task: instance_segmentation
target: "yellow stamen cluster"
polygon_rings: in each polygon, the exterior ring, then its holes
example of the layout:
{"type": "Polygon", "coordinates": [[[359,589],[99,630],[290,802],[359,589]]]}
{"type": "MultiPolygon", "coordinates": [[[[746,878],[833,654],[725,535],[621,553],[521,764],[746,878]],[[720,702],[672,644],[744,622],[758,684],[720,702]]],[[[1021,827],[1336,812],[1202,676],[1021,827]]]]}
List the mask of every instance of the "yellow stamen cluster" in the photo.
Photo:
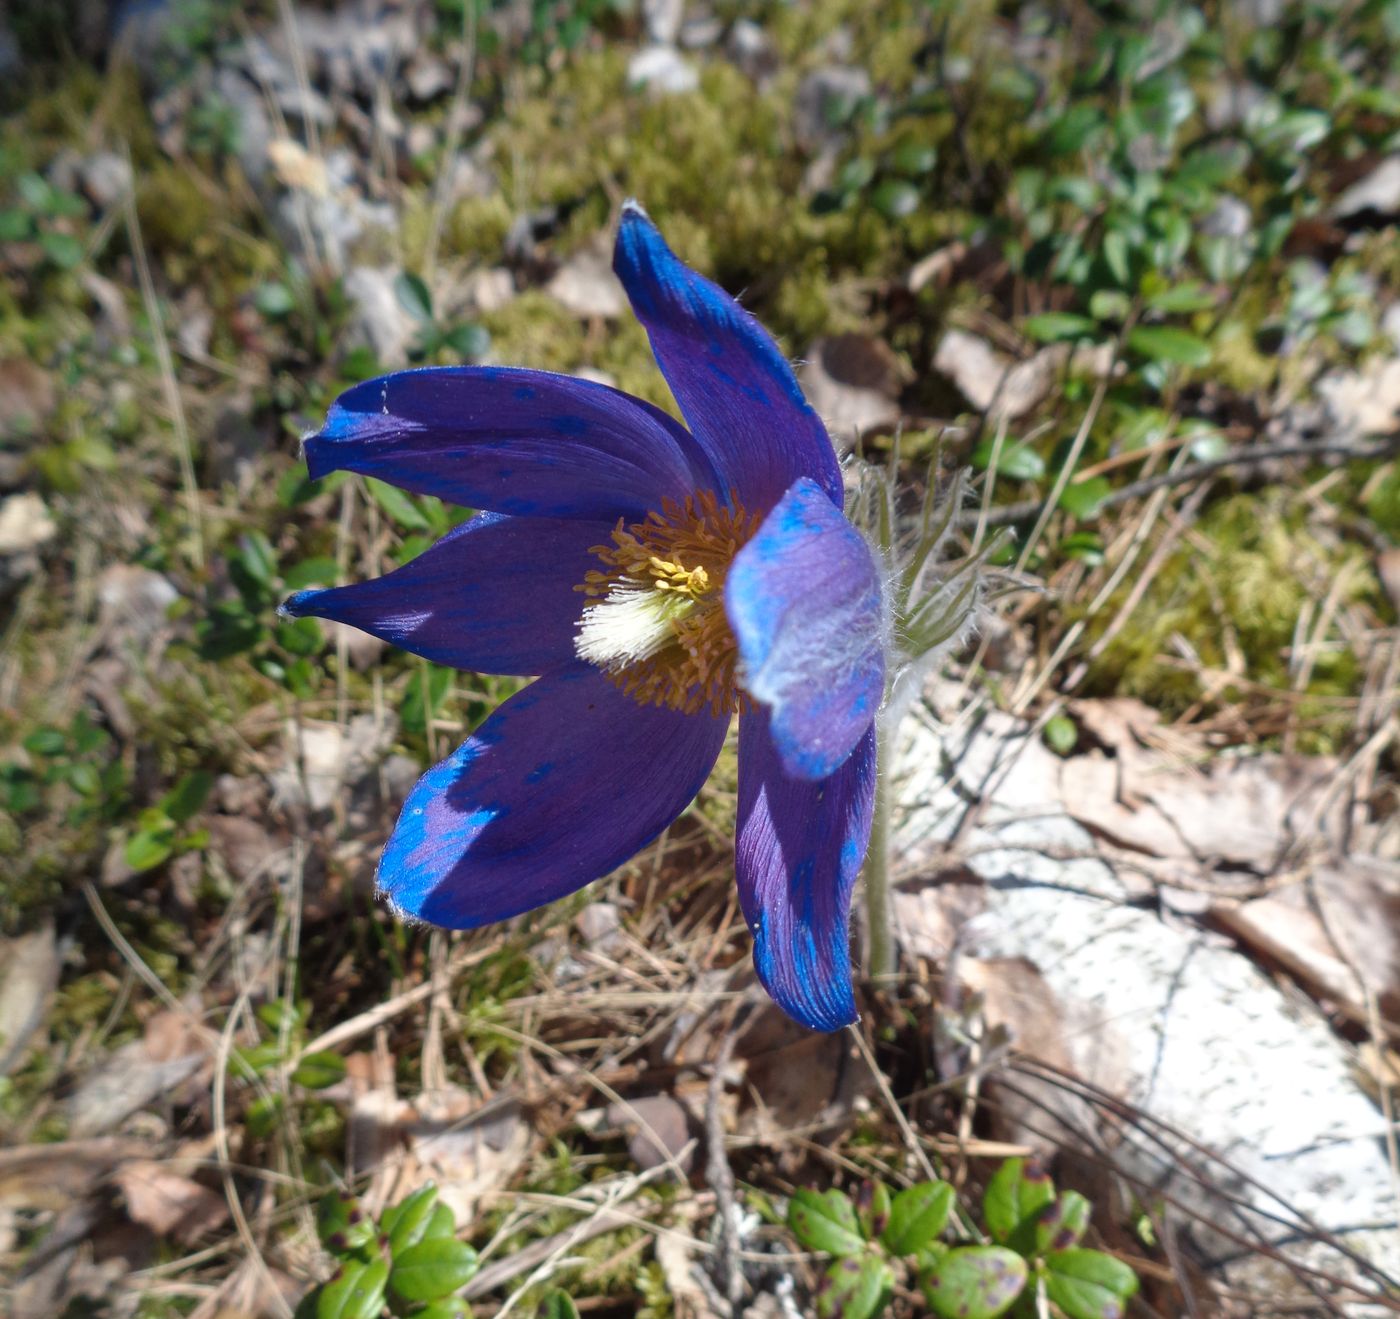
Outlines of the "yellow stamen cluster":
{"type": "Polygon", "coordinates": [[[691,714],[707,707],[716,715],[736,712],[742,699],[735,682],[736,647],[723,606],[723,586],[728,567],[741,546],[757,531],[762,516],[724,505],[709,491],[688,496],[682,505],[668,500],[644,521],[629,525],[620,519],[609,545],[592,547],[605,569],[590,571],[577,589],[588,598],[579,627],[586,628],[620,600],[635,601],[639,593],[654,593],[669,633],[637,659],[620,648],[617,660],[603,665],[611,680],[642,704],[657,704],[691,714]]]}

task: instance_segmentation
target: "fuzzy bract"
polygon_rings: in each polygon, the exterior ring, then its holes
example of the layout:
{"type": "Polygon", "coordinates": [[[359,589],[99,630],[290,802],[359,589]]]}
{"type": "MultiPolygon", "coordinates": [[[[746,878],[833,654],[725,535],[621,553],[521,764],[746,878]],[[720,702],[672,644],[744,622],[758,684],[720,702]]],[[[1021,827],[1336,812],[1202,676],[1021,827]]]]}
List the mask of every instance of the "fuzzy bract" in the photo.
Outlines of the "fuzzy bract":
{"type": "Polygon", "coordinates": [[[688,426],[638,399],[598,383],[523,368],[463,367],[403,371],[361,383],[341,396],[305,449],[312,477],[347,469],[480,511],[406,566],[374,581],[293,595],[283,612],[346,622],[435,662],[471,671],[535,676],[414,787],[382,857],[378,885],[398,913],[450,928],[470,928],[507,918],[567,895],[625,862],[681,814],[709,775],[736,712],[740,723],[736,875],[760,979],[785,1012],[812,1029],[833,1030],[856,1019],[849,947],[850,896],[869,840],[875,784],[875,719],[886,681],[886,609],[876,556],[844,516],[841,472],[829,438],[773,340],[729,295],[679,261],[638,205],[624,207],[613,263],[688,426]]]}

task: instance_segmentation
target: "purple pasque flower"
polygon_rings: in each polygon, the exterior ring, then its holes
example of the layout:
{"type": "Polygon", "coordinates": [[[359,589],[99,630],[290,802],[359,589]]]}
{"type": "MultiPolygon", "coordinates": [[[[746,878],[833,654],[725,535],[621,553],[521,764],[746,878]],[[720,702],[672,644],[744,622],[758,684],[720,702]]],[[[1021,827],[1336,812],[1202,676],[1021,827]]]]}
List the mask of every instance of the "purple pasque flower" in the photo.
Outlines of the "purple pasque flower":
{"type": "Polygon", "coordinates": [[[759,978],[786,1013],[811,1028],[831,1031],[856,1019],[848,939],[851,893],[869,840],[875,782],[875,716],[884,691],[886,622],[881,580],[872,551],[844,517],[841,473],[829,438],[769,334],[725,292],[678,261],[639,205],[625,205],[613,262],[690,429],[643,401],[597,383],[534,370],[470,366],[402,371],[344,392],[305,449],[313,478],[344,468],[480,511],[406,566],[374,581],[293,595],[283,611],[346,622],[435,662],[483,673],[538,675],[415,785],[381,859],[379,886],[399,914],[456,929],[505,919],[567,895],[625,862],[679,816],[710,774],[733,714],[740,714],[736,875],[759,978]]]}

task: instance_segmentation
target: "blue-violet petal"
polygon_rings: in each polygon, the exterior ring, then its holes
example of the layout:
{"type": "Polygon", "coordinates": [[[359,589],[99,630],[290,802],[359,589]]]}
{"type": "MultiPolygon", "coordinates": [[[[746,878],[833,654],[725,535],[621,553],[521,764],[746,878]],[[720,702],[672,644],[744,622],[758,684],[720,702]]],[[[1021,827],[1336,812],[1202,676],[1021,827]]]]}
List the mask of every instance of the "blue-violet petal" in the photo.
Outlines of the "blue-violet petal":
{"type": "Polygon", "coordinates": [[[754,939],[754,963],[760,979],[779,1006],[799,1023],[816,1030],[833,1031],[856,1020],[849,942],[849,915],[852,893],[870,837],[876,774],[876,734],[873,725],[837,771],[821,783],[788,777],[778,747],[770,735],[769,714],[760,707],[741,716],[739,747],[739,793],[736,870],[741,905],[754,939]]]}
{"type": "Polygon", "coordinates": [[[379,887],[398,912],[449,928],[472,928],[507,918],[557,899],[610,872],[656,837],[683,810],[703,785],[723,742],[729,720],[640,705],[592,666],[574,664],[544,675],[500,706],[453,755],[429,771],[412,790],[380,862],[379,887]]]}
{"type": "Polygon", "coordinates": [[[839,466],[825,427],[805,399],[790,366],[766,330],[727,293],[677,259],[647,215],[636,203],[629,202],[623,210],[613,263],[638,318],[646,328],[654,354],[695,437],[703,444],[719,474],[722,498],[734,489],[741,504],[750,509],[770,507],[797,478],[806,476],[817,483],[839,507],[844,496],[839,466]]]}
{"type": "Polygon", "coordinates": [[[574,660],[576,629],[585,599],[576,589],[598,562],[589,549],[608,542],[611,524],[584,520],[515,517],[483,512],[463,523],[407,565],[378,578],[341,587],[298,592],[283,605],[282,612],[295,617],[312,616],[348,624],[434,662],[462,669],[494,674],[535,675],[574,660]]]}
{"type": "Polygon", "coordinates": [[[885,669],[885,626],[880,575],[871,548],[818,487],[803,479],[792,486],[737,555],[726,579],[725,604],[742,660],[741,679],[749,693],[772,710],[772,736],[789,774],[799,778],[823,779],[844,761],[872,724],[883,696],[885,669]]]}
{"type": "Polygon", "coordinates": [[[695,489],[712,487],[716,480],[707,458],[688,432],[656,407],[605,385],[547,372],[503,367],[442,367],[404,371],[369,380],[344,392],[332,406],[323,429],[306,441],[306,462],[313,479],[342,468],[372,476],[416,493],[434,495],[460,506],[513,514],[604,519],[641,518],[668,498],[679,501],[695,489]]]}

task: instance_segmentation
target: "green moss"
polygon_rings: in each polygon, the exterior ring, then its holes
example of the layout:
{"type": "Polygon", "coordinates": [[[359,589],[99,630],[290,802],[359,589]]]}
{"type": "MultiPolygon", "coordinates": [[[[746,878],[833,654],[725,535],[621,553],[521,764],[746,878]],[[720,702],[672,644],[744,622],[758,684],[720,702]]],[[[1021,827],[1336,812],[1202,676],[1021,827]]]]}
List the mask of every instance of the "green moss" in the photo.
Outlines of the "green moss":
{"type": "Polygon", "coordinates": [[[593,365],[612,376],[619,388],[649,401],[679,417],[679,411],[652,355],[645,331],[635,319],[628,315],[623,318],[598,349],[593,365]]]}
{"type": "Polygon", "coordinates": [[[26,98],[22,113],[11,120],[0,138],[8,148],[16,148],[35,164],[41,164],[66,145],[86,152],[94,149],[93,128],[100,125],[105,143],[127,143],[137,164],[154,157],[158,149],[137,72],[128,61],[114,61],[109,73],[79,64],[67,65],[59,76],[26,98]]]}
{"type": "Polygon", "coordinates": [[[581,365],[584,357],[584,330],[575,317],[551,297],[539,290],[528,290],[499,310],[483,315],[482,322],[492,336],[493,356],[502,363],[556,371],[570,372],[581,365]]]}
{"type": "Polygon", "coordinates": [[[759,93],[742,73],[725,63],[704,66],[696,94],[658,98],[628,91],[623,53],[605,49],[580,55],[543,93],[517,101],[495,139],[504,192],[525,207],[556,205],[569,214],[556,246],[561,255],[605,226],[618,196],[636,195],[665,229],[669,243],[692,265],[743,296],[793,354],[802,351],[809,339],[834,327],[853,328],[861,315],[832,292],[846,276],[868,278],[901,269],[905,238],[866,207],[817,216],[800,197],[804,164],[791,144],[791,81],[774,90],[759,93]],[[595,148],[584,154],[575,149],[582,124],[595,148]]]}
{"type": "Polygon", "coordinates": [[[1366,506],[1367,512],[1381,530],[1394,541],[1400,544],[1400,463],[1392,463],[1386,474],[1370,493],[1366,506]]]}
{"type": "MultiPolygon", "coordinates": [[[[511,211],[502,192],[493,192],[489,196],[468,198],[458,201],[451,211],[444,229],[443,250],[445,254],[478,257],[490,263],[499,260],[505,238],[511,222],[511,211]]],[[[404,241],[408,252],[413,253],[414,226],[406,215],[404,225],[404,241]]]]}
{"type": "MultiPolygon", "coordinates": [[[[1375,597],[1378,587],[1361,547],[1324,543],[1308,528],[1305,509],[1281,490],[1264,495],[1236,495],[1211,508],[1201,519],[1195,544],[1180,547],[1159,573],[1131,617],[1092,667],[1091,682],[1095,692],[1135,695],[1173,714],[1203,699],[1229,701],[1246,690],[1233,685],[1206,693],[1193,667],[1176,663],[1184,639],[1206,669],[1218,674],[1229,670],[1232,652],[1244,655],[1243,681],[1284,691],[1293,687],[1288,658],[1300,612],[1309,601],[1319,604],[1340,575],[1345,575],[1341,604],[1375,597]]],[[[1318,653],[1306,694],[1318,699],[1302,712],[1323,725],[1315,730],[1316,750],[1346,733],[1347,715],[1325,698],[1353,696],[1359,676],[1358,658],[1346,649],[1318,653]]],[[[1091,646],[1127,597],[1127,585],[1088,623],[1084,645],[1091,646]]]]}
{"type": "Polygon", "coordinates": [[[1211,366],[1212,373],[1229,387],[1246,393],[1269,388],[1278,374],[1278,360],[1260,352],[1255,343],[1255,335],[1260,319],[1250,318],[1248,307],[1237,307],[1231,318],[1223,323],[1214,338],[1214,355],[1211,366]]]}
{"type": "Polygon", "coordinates": [[[198,256],[201,251],[212,258],[215,225],[222,219],[209,195],[187,168],[170,161],[156,163],[141,175],[137,188],[137,209],[144,240],[153,251],[198,256]]]}

